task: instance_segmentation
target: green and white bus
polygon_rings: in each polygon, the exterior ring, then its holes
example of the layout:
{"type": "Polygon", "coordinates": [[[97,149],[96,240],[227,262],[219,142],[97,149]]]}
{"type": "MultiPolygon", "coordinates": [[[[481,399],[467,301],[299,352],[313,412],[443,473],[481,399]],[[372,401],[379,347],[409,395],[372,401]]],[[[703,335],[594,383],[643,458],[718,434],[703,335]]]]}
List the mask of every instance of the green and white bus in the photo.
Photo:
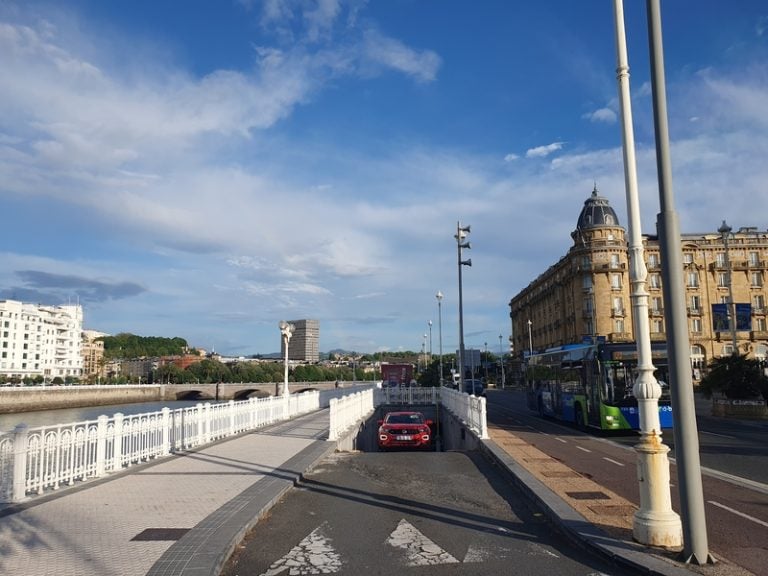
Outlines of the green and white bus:
{"type": "MultiPolygon", "coordinates": [[[[637,355],[634,343],[625,344],[599,343],[567,345],[528,356],[526,366],[526,386],[528,407],[543,416],[554,418],[575,424],[579,427],[603,430],[624,430],[639,429],[638,403],[632,392],[637,372],[637,355]]],[[[652,350],[655,375],[662,388],[662,395],[659,401],[659,420],[662,428],[672,428],[672,410],[668,388],[666,348],[664,344],[653,343],[652,350]]]]}

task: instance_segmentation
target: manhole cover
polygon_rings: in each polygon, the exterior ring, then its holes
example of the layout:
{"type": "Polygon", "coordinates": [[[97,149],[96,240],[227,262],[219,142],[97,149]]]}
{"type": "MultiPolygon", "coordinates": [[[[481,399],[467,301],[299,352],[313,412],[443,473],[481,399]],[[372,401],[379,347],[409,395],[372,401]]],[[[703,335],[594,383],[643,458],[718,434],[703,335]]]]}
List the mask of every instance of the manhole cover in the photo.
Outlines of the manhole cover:
{"type": "Polygon", "coordinates": [[[584,491],[582,492],[565,492],[568,496],[576,500],[604,499],[606,500],[610,498],[608,495],[600,491],[584,491]]]}
{"type": "Polygon", "coordinates": [[[131,541],[177,541],[187,533],[191,529],[185,528],[149,528],[144,530],[131,539],[131,541]]]}

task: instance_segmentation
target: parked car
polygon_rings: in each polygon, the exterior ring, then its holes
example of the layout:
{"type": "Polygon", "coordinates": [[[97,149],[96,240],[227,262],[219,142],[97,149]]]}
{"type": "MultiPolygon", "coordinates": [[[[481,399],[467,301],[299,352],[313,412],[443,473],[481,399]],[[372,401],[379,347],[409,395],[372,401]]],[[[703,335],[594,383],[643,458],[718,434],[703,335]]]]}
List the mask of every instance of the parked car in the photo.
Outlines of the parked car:
{"type": "Polygon", "coordinates": [[[422,413],[410,411],[388,412],[384,419],[379,421],[378,438],[378,445],[380,450],[386,450],[392,448],[430,449],[432,445],[431,420],[426,419],[422,413]]]}
{"type": "Polygon", "coordinates": [[[471,395],[480,396],[485,396],[485,386],[481,380],[473,379],[468,379],[464,381],[464,392],[471,395]]]}

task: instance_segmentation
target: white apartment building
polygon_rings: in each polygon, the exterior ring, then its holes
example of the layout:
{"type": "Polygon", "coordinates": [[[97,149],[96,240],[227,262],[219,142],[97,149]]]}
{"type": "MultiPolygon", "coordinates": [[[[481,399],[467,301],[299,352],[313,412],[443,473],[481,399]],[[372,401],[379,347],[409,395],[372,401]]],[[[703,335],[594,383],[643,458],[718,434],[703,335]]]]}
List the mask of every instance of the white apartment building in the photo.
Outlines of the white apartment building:
{"type": "Polygon", "coordinates": [[[83,314],[81,305],[48,306],[24,303],[12,300],[0,300],[0,381],[41,376],[48,382],[57,377],[64,379],[68,376],[79,378],[82,374],[83,364],[81,348],[83,314]]]}

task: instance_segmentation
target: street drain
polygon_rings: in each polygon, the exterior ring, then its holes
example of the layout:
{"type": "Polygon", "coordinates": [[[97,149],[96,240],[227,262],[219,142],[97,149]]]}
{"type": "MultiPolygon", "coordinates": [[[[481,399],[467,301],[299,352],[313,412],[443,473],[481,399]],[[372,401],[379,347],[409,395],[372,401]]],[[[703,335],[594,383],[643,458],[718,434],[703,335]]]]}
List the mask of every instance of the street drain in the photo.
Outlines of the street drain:
{"type": "Polygon", "coordinates": [[[551,478],[577,478],[581,476],[578,473],[570,470],[566,470],[560,471],[553,470],[551,471],[543,471],[541,472],[543,476],[551,478]]]}
{"type": "Polygon", "coordinates": [[[177,541],[187,533],[191,529],[183,528],[149,528],[144,530],[132,538],[131,541],[177,541]]]}
{"type": "Polygon", "coordinates": [[[596,514],[602,516],[628,516],[634,514],[637,509],[631,505],[599,505],[597,506],[589,506],[589,509],[593,511],[596,514]]]}
{"type": "Polygon", "coordinates": [[[608,495],[603,492],[599,491],[584,491],[580,492],[566,492],[566,495],[576,500],[605,499],[603,500],[611,499],[608,495]]]}

